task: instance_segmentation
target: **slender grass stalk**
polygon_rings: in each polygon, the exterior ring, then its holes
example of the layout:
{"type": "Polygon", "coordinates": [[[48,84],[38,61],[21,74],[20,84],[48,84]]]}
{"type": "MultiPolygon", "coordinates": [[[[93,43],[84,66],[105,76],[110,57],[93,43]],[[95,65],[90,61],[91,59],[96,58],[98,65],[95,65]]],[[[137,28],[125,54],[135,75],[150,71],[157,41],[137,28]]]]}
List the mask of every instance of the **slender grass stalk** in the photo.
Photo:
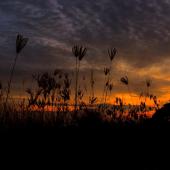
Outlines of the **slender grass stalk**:
{"type": "Polygon", "coordinates": [[[95,84],[94,77],[94,73],[92,69],[91,71],[91,82],[90,80],[91,88],[91,95],[93,99],[94,97],[94,82],[95,84]]]}
{"type": "Polygon", "coordinates": [[[13,78],[16,65],[18,57],[23,48],[25,47],[28,41],[28,38],[24,38],[22,35],[18,34],[16,40],[16,55],[14,59],[14,62],[11,69],[10,74],[9,80],[8,82],[7,93],[5,103],[5,108],[6,108],[8,101],[11,89],[12,82],[13,78]]]}
{"type": "MultiPolygon", "coordinates": [[[[76,108],[78,106],[79,102],[78,102],[78,92],[79,90],[78,90],[78,86],[79,86],[79,73],[80,73],[80,59],[78,59],[76,58],[77,61],[77,66],[76,67],[77,67],[77,72],[76,72],[77,75],[76,75],[76,96],[75,96],[76,98],[75,99],[76,99],[76,108]]],[[[77,108],[76,109],[77,109],[77,108]]]]}
{"type": "Polygon", "coordinates": [[[131,99],[132,105],[134,104],[133,98],[131,97],[133,97],[131,93],[131,91],[129,85],[129,83],[127,86],[129,95],[131,99]]]}
{"type": "Polygon", "coordinates": [[[132,97],[129,85],[129,80],[127,76],[123,77],[119,80],[123,83],[123,84],[127,86],[127,88],[129,95],[131,99],[132,105],[134,103],[132,97]]]}
{"type": "Polygon", "coordinates": [[[77,100],[78,86],[78,59],[76,56],[76,77],[75,90],[75,111],[77,111],[77,102],[78,104],[77,100]]]}
{"type": "MultiPolygon", "coordinates": [[[[102,98],[101,99],[101,104],[104,100],[104,99],[106,88],[106,82],[107,78],[105,73],[105,77],[104,83],[105,82],[103,90],[102,98]]],[[[103,71],[105,72],[105,70],[103,71]]]]}
{"type": "Polygon", "coordinates": [[[106,83],[107,83],[105,90],[104,103],[105,105],[107,103],[108,91],[110,81],[110,77],[108,75],[108,79],[106,83]]]}
{"type": "Polygon", "coordinates": [[[89,99],[89,103],[92,107],[97,101],[97,97],[95,97],[94,87],[95,83],[94,76],[94,72],[92,68],[90,76],[90,81],[91,93],[89,99]]]}
{"type": "Polygon", "coordinates": [[[105,85],[103,93],[104,102],[104,106],[106,104],[108,95],[109,88],[111,84],[111,72],[113,59],[114,59],[117,53],[117,52],[116,48],[111,48],[113,49],[108,49],[108,54],[110,61],[110,67],[105,69],[104,71],[105,75],[105,85]]]}
{"type": "Polygon", "coordinates": [[[145,99],[145,103],[147,103],[147,98],[150,98],[150,91],[151,81],[150,80],[146,80],[146,92],[145,99]]]}
{"type": "Polygon", "coordinates": [[[7,94],[5,102],[5,107],[7,105],[8,101],[11,88],[12,81],[15,69],[16,64],[19,54],[16,54],[12,68],[11,68],[9,82],[8,83],[7,94]]]}
{"type": "Polygon", "coordinates": [[[72,49],[72,51],[74,55],[76,58],[76,67],[75,71],[76,73],[75,88],[75,111],[77,111],[78,99],[78,85],[79,77],[80,63],[83,58],[86,54],[87,50],[87,48],[85,48],[82,46],[74,46],[72,49]]]}

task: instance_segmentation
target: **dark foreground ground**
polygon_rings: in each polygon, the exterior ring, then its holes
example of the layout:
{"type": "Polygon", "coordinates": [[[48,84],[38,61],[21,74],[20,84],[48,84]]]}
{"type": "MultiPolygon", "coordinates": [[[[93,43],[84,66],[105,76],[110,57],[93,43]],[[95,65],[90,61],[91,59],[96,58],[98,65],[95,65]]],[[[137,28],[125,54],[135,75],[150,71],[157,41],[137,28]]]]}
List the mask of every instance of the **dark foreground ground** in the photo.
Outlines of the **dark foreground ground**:
{"type": "MultiPolygon", "coordinates": [[[[24,162],[28,166],[33,163],[38,164],[38,166],[33,165],[34,168],[40,169],[41,166],[45,167],[45,163],[47,169],[96,169],[135,170],[170,170],[170,165],[169,161],[170,155],[170,138],[169,105],[166,105],[156,113],[152,118],[137,122],[131,121],[117,121],[110,123],[101,120],[97,113],[93,112],[84,117],[79,119],[75,119],[75,121],[69,125],[65,126],[63,120],[53,123],[42,124],[41,121],[35,121],[31,119],[24,122],[16,121],[15,123],[7,122],[9,126],[0,125],[1,134],[0,145],[0,153],[8,162],[5,166],[9,165],[9,160],[17,158],[14,164],[19,165],[24,162]]],[[[1,163],[3,162],[1,158],[1,163]]]]}
{"type": "MultiPolygon", "coordinates": [[[[1,154],[7,161],[17,159],[14,164],[20,165],[20,162],[24,162],[27,167],[33,163],[38,164],[37,168],[39,168],[46,165],[46,169],[96,169],[135,170],[169,170],[170,166],[169,164],[170,142],[169,138],[170,134],[170,126],[168,125],[151,127],[148,121],[148,125],[142,126],[138,124],[122,124],[118,124],[113,126],[97,122],[97,125],[90,126],[84,119],[79,126],[61,127],[40,126],[29,124],[29,126],[20,126],[8,129],[1,129],[0,142],[1,143],[0,148],[1,154]]],[[[31,166],[35,168],[35,164],[31,166]]]]}
{"type": "Polygon", "coordinates": [[[158,119],[157,120],[156,115],[152,118],[144,119],[135,121],[133,120],[127,120],[121,121],[123,120],[105,121],[103,120],[98,113],[94,112],[92,112],[85,116],[80,118],[75,119],[68,123],[68,124],[64,122],[64,119],[58,119],[54,121],[50,121],[44,122],[40,120],[28,119],[24,120],[14,120],[16,121],[10,120],[6,120],[1,122],[0,125],[0,132],[6,131],[7,132],[13,130],[19,130],[17,131],[24,130],[32,131],[37,130],[42,131],[49,130],[51,131],[62,130],[66,131],[71,130],[105,130],[112,130],[116,131],[123,130],[132,130],[130,131],[137,130],[152,130],[156,129],[158,130],[163,129],[170,130],[170,124],[169,120],[165,119],[158,119]]]}
{"type": "Polygon", "coordinates": [[[1,121],[0,126],[0,132],[4,133],[5,132],[19,132],[23,133],[23,134],[27,132],[31,134],[54,134],[58,133],[59,134],[63,134],[63,132],[67,134],[73,133],[73,135],[80,132],[84,132],[85,134],[90,135],[92,134],[92,138],[96,135],[108,135],[109,138],[113,134],[116,136],[120,134],[124,135],[123,136],[127,134],[131,135],[131,137],[136,136],[148,135],[148,138],[153,135],[160,135],[165,133],[169,133],[170,135],[170,123],[169,119],[170,111],[170,104],[166,104],[163,108],[157,111],[152,118],[148,119],[144,119],[137,121],[126,121],[118,120],[110,122],[102,120],[99,113],[95,112],[90,112],[84,116],[80,118],[76,118],[69,124],[65,124],[64,120],[62,118],[54,121],[49,121],[43,124],[41,120],[30,119],[26,119],[26,121],[22,121],[18,120],[14,121],[7,120],[4,124],[4,121],[1,121]]]}
{"type": "MultiPolygon", "coordinates": [[[[31,117],[27,117],[26,119],[2,119],[0,122],[0,132],[7,132],[13,130],[19,130],[17,131],[24,130],[32,131],[37,130],[41,131],[50,130],[54,131],[57,130],[112,130],[116,131],[123,130],[132,130],[130,131],[137,130],[159,130],[163,129],[166,130],[170,130],[170,123],[169,118],[170,110],[166,110],[166,105],[165,107],[159,110],[154,114],[152,118],[147,118],[136,120],[123,120],[119,119],[108,121],[104,120],[101,118],[101,114],[97,112],[89,112],[85,114],[85,116],[78,117],[72,118],[72,120],[67,122],[63,116],[56,118],[58,119],[53,119],[44,121],[44,120],[40,114],[37,120],[31,117]]],[[[36,112],[35,115],[37,114],[36,112]]]]}

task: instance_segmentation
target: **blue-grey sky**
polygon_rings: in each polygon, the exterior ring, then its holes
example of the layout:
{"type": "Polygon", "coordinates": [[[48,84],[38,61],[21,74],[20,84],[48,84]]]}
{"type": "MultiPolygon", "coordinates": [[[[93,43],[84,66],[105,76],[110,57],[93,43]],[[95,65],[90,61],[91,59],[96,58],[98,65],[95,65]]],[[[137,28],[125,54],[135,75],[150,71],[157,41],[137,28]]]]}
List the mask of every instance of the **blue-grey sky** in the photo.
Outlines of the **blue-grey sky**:
{"type": "Polygon", "coordinates": [[[82,44],[88,48],[88,53],[82,64],[83,74],[89,74],[90,69],[94,68],[97,84],[97,90],[102,86],[103,74],[103,69],[109,61],[107,54],[107,48],[115,47],[119,50],[117,57],[113,63],[113,78],[115,82],[115,93],[119,93],[124,90],[119,84],[120,77],[126,74],[130,77],[132,91],[137,92],[141,91],[144,85],[145,79],[149,78],[153,80],[153,91],[157,94],[161,96],[165,95],[168,91],[168,87],[170,87],[170,71],[169,67],[170,61],[170,0],[6,0],[0,2],[0,80],[5,83],[9,75],[9,70],[15,55],[15,39],[18,32],[29,38],[29,42],[19,58],[17,64],[14,82],[14,88],[20,88],[19,82],[31,79],[31,74],[42,71],[52,70],[56,68],[71,70],[74,68],[74,58],[71,53],[71,49],[74,44],[82,44]]]}

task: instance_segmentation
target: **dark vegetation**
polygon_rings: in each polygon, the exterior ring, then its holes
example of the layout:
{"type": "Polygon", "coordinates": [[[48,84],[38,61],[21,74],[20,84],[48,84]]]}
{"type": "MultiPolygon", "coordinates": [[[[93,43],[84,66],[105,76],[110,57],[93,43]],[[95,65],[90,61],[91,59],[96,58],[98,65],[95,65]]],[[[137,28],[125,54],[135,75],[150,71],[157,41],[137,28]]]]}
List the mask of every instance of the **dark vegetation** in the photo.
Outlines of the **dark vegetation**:
{"type": "MultiPolygon", "coordinates": [[[[12,82],[14,75],[15,69],[19,55],[29,40],[21,35],[18,35],[16,42],[16,54],[11,71],[7,88],[2,87],[5,85],[0,83],[0,128],[4,129],[13,128],[85,128],[134,128],[157,127],[169,127],[170,104],[166,104],[164,107],[160,108],[158,100],[156,96],[150,93],[151,81],[147,79],[145,86],[147,91],[143,91],[138,97],[141,101],[140,105],[126,104],[124,100],[115,96],[115,102],[111,105],[108,101],[110,100],[112,91],[114,87],[112,77],[112,64],[117,54],[117,48],[108,49],[108,59],[110,60],[110,64],[104,68],[104,74],[105,78],[102,98],[100,99],[95,96],[95,74],[93,70],[91,70],[90,85],[90,92],[89,101],[84,101],[84,96],[87,91],[80,82],[80,79],[87,81],[85,77],[80,77],[81,62],[86,55],[88,49],[82,46],[76,45],[72,48],[72,52],[75,58],[75,82],[73,82],[70,74],[56,68],[53,73],[44,73],[32,75],[32,79],[35,81],[36,85],[35,89],[29,88],[25,89],[29,99],[16,102],[12,98],[10,94],[12,86],[12,82]],[[152,117],[147,116],[149,111],[154,113],[152,117]],[[153,103],[152,107],[148,104],[148,100],[153,103]],[[75,90],[70,87],[74,84],[75,90]],[[74,99],[72,100],[73,92],[74,94],[74,99]]],[[[128,76],[126,75],[120,78],[120,82],[125,85],[129,93],[130,98],[133,98],[130,89],[130,82],[128,76]]]]}

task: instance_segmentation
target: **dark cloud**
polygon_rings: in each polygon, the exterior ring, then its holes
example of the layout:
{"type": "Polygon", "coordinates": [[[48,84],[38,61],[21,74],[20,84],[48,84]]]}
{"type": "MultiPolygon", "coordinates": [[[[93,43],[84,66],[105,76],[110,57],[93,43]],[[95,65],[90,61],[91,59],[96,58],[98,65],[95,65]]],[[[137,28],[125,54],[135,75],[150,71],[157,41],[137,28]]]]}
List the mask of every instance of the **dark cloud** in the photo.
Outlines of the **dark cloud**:
{"type": "MultiPolygon", "coordinates": [[[[96,70],[98,79],[102,79],[100,70],[107,62],[107,48],[114,46],[118,48],[119,54],[116,62],[115,73],[117,78],[127,72],[127,70],[132,73],[133,78],[139,74],[134,70],[148,69],[158,63],[157,67],[161,67],[162,64],[169,60],[170,54],[170,0],[130,0],[126,1],[120,0],[85,0],[87,1],[77,0],[72,1],[68,0],[48,0],[44,1],[40,0],[6,0],[0,2],[0,50],[1,54],[0,75],[3,79],[9,74],[9,66],[13,59],[15,51],[15,36],[19,32],[30,38],[28,46],[24,50],[18,62],[18,70],[27,74],[34,72],[32,71],[51,69],[57,67],[71,69],[74,67],[74,59],[71,54],[71,49],[72,45],[79,43],[87,46],[89,50],[88,55],[83,63],[83,67],[86,72],[92,67],[96,70]],[[120,69],[121,62],[126,63],[126,68],[120,69]]],[[[143,74],[141,78],[146,77],[143,74]]]]}

